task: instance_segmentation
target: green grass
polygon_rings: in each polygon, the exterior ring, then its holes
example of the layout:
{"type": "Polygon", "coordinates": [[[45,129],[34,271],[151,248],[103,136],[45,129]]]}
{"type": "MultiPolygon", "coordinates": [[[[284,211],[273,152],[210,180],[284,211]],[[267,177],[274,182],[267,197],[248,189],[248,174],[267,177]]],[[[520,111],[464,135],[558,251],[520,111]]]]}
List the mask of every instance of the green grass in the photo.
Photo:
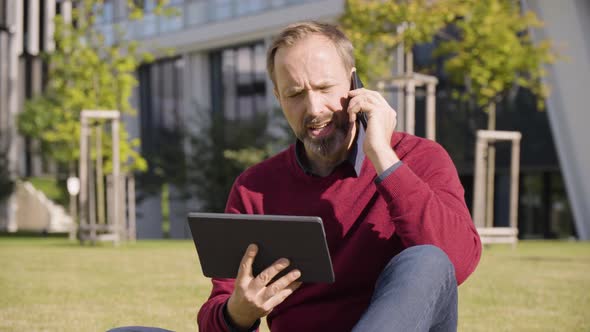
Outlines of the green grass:
{"type": "MultiPolygon", "coordinates": [[[[115,248],[109,244],[82,247],[61,238],[31,238],[2,236],[0,240],[0,331],[103,331],[111,327],[137,324],[163,327],[178,331],[196,331],[195,314],[209,294],[210,282],[202,276],[193,244],[188,241],[144,241],[115,248]]],[[[590,243],[548,242],[521,242],[515,251],[506,246],[486,248],[479,268],[460,289],[460,331],[590,331],[590,243]]]]}

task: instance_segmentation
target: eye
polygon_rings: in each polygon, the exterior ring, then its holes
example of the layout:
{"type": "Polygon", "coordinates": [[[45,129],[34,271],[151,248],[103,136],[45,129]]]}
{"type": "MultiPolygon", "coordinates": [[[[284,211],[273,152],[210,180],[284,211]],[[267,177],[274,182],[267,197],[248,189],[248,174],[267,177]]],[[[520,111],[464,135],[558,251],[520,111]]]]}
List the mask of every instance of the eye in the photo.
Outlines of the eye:
{"type": "Polygon", "coordinates": [[[296,98],[302,95],[302,91],[298,91],[300,92],[297,92],[287,95],[287,98],[296,98]]]}

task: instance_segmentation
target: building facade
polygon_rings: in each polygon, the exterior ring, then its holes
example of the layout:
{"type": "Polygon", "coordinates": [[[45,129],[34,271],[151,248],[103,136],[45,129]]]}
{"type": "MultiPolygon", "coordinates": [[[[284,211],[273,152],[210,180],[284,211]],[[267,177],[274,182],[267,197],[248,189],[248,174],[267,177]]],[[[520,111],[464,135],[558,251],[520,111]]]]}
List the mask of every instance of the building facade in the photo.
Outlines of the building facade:
{"type": "MultiPolygon", "coordinates": [[[[21,177],[41,174],[48,165],[43,165],[38,153],[35,153],[37,148],[36,142],[24,139],[18,135],[16,123],[17,115],[23,110],[25,100],[33,97],[42,92],[47,74],[47,66],[42,57],[42,52],[51,52],[55,46],[53,37],[54,29],[53,18],[57,15],[62,15],[67,20],[71,19],[72,5],[71,0],[0,0],[0,151],[7,156],[9,171],[12,177],[21,177]]],[[[15,207],[14,196],[0,204],[0,229],[12,230],[16,229],[14,214],[15,207]]]]}
{"type": "MultiPolygon", "coordinates": [[[[156,61],[141,66],[137,76],[140,84],[132,100],[139,111],[136,118],[126,118],[126,125],[131,135],[142,139],[142,154],[154,159],[176,145],[190,150],[180,138],[161,136],[158,132],[202,132],[212,117],[219,115],[228,120],[246,119],[261,113],[269,113],[278,106],[272,93],[272,85],[265,72],[265,52],[274,35],[287,24],[303,20],[336,22],[344,10],[345,0],[170,0],[169,6],[176,8],[179,15],[164,17],[153,14],[157,0],[136,1],[147,13],[142,21],[129,21],[125,9],[127,0],[106,0],[96,27],[105,35],[107,43],[116,42],[118,28],[125,32],[125,38],[141,41],[142,48],[156,55],[156,61]]],[[[581,143],[590,139],[589,132],[582,127],[590,120],[583,100],[585,87],[590,86],[590,22],[590,4],[584,0],[572,0],[563,5],[551,0],[521,0],[521,7],[535,11],[546,24],[542,30],[535,31],[537,38],[551,38],[573,62],[561,62],[548,68],[548,80],[553,88],[546,113],[536,110],[534,99],[524,91],[498,109],[498,130],[517,130],[523,132],[519,209],[520,236],[524,238],[570,237],[590,240],[590,179],[583,174],[584,166],[590,163],[590,149],[584,149],[581,143]]],[[[451,100],[444,72],[440,67],[436,72],[440,82],[437,90],[437,139],[450,153],[458,168],[466,193],[466,202],[471,205],[475,129],[483,128],[482,115],[462,108],[451,100]]],[[[161,238],[165,233],[174,238],[189,237],[185,213],[202,209],[199,202],[183,196],[180,189],[171,184],[164,196],[160,192],[148,191],[139,194],[137,220],[138,238],[161,238]],[[163,197],[169,213],[170,224],[165,228],[162,224],[163,197]]],[[[499,145],[495,212],[497,225],[503,225],[508,216],[508,168],[503,148],[499,145]]],[[[427,45],[414,50],[416,68],[433,67],[431,48],[427,45]]],[[[416,134],[423,135],[425,96],[417,95],[416,134]]],[[[42,8],[51,8],[51,0],[26,0],[25,5],[42,8]]],[[[21,175],[36,163],[17,159],[21,175]]],[[[26,58],[28,44],[18,45],[20,59],[26,58]]]]}

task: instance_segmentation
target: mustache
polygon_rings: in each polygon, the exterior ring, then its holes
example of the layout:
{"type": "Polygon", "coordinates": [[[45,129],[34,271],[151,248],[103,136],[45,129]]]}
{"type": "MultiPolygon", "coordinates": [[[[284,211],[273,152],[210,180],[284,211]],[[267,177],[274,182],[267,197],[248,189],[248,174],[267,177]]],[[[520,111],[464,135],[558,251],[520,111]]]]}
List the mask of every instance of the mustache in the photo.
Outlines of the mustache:
{"type": "Polygon", "coordinates": [[[306,127],[307,127],[324,123],[330,122],[334,120],[334,116],[328,116],[320,118],[321,117],[317,117],[309,116],[309,115],[305,117],[303,123],[305,128],[306,127]]]}

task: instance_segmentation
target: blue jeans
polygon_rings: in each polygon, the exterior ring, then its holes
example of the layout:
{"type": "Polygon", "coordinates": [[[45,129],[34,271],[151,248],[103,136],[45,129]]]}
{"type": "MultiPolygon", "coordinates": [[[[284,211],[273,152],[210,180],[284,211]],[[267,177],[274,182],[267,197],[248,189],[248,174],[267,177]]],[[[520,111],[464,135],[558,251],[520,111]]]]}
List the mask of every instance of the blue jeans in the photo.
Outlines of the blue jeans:
{"type": "Polygon", "coordinates": [[[444,332],[457,330],[458,306],[457,286],[454,267],[445,253],[437,247],[429,245],[421,245],[408,248],[392,258],[380,275],[377,281],[374,293],[368,308],[354,328],[352,332],[389,331],[429,331],[444,332]]]}

